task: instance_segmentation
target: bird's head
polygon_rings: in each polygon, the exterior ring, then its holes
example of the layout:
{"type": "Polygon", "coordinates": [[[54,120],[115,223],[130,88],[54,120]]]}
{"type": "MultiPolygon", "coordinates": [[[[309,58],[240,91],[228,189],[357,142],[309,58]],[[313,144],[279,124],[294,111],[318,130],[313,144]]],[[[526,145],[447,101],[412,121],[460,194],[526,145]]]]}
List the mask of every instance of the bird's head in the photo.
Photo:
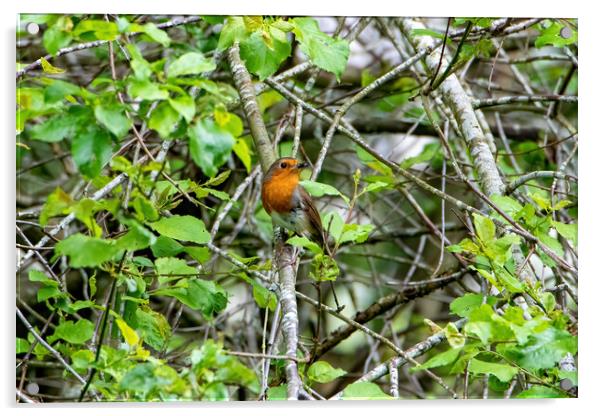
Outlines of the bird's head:
{"type": "Polygon", "coordinates": [[[310,166],[305,162],[301,162],[294,158],[285,157],[277,160],[271,165],[268,171],[265,176],[265,180],[277,180],[292,179],[294,178],[298,180],[301,170],[310,166]]]}

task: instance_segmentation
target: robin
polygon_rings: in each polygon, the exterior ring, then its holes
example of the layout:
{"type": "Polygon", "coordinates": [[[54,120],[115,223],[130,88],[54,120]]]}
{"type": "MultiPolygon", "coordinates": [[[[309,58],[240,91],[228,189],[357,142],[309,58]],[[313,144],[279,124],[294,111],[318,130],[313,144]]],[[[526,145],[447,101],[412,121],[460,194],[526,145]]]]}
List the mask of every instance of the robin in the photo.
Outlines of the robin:
{"type": "Polygon", "coordinates": [[[272,218],[275,224],[313,241],[326,248],[326,240],[320,216],[311,197],[299,183],[301,170],[310,166],[307,162],[300,162],[294,158],[286,157],[277,160],[271,165],[263,180],[262,187],[262,203],[265,210],[272,218]]]}

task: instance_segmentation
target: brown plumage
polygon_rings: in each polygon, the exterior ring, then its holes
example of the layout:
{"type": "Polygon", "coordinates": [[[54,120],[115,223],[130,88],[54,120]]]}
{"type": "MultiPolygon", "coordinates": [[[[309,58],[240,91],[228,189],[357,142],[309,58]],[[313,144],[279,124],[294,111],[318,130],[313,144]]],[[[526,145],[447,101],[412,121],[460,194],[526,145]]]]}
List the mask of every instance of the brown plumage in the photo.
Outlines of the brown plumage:
{"type": "Polygon", "coordinates": [[[325,248],[325,238],[320,216],[310,196],[299,183],[299,176],[302,169],[309,165],[300,162],[293,158],[284,157],[277,160],[273,163],[265,175],[262,185],[262,203],[267,213],[271,215],[274,223],[299,235],[311,239],[325,248]]]}

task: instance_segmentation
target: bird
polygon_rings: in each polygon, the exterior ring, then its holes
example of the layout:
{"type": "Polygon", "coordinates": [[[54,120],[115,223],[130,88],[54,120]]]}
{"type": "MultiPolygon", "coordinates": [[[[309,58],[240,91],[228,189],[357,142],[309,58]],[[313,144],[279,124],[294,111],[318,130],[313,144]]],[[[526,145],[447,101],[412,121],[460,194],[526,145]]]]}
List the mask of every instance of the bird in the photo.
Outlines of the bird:
{"type": "Polygon", "coordinates": [[[299,161],[291,157],[284,157],[274,161],[264,176],[261,195],[262,203],[265,210],[271,217],[274,223],[300,236],[305,237],[318,244],[324,249],[328,249],[320,215],[311,197],[300,184],[300,174],[303,169],[309,167],[308,163],[299,161]]]}

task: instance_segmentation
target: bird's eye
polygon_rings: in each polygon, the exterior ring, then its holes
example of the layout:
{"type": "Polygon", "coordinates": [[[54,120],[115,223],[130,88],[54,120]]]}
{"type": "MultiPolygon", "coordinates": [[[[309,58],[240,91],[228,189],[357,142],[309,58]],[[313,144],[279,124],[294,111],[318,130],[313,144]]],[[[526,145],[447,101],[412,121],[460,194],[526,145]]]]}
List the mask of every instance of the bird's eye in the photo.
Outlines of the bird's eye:
{"type": "Polygon", "coordinates": [[[287,164],[286,162],[282,162],[280,165],[281,168],[283,169],[287,168],[287,164]]]}

